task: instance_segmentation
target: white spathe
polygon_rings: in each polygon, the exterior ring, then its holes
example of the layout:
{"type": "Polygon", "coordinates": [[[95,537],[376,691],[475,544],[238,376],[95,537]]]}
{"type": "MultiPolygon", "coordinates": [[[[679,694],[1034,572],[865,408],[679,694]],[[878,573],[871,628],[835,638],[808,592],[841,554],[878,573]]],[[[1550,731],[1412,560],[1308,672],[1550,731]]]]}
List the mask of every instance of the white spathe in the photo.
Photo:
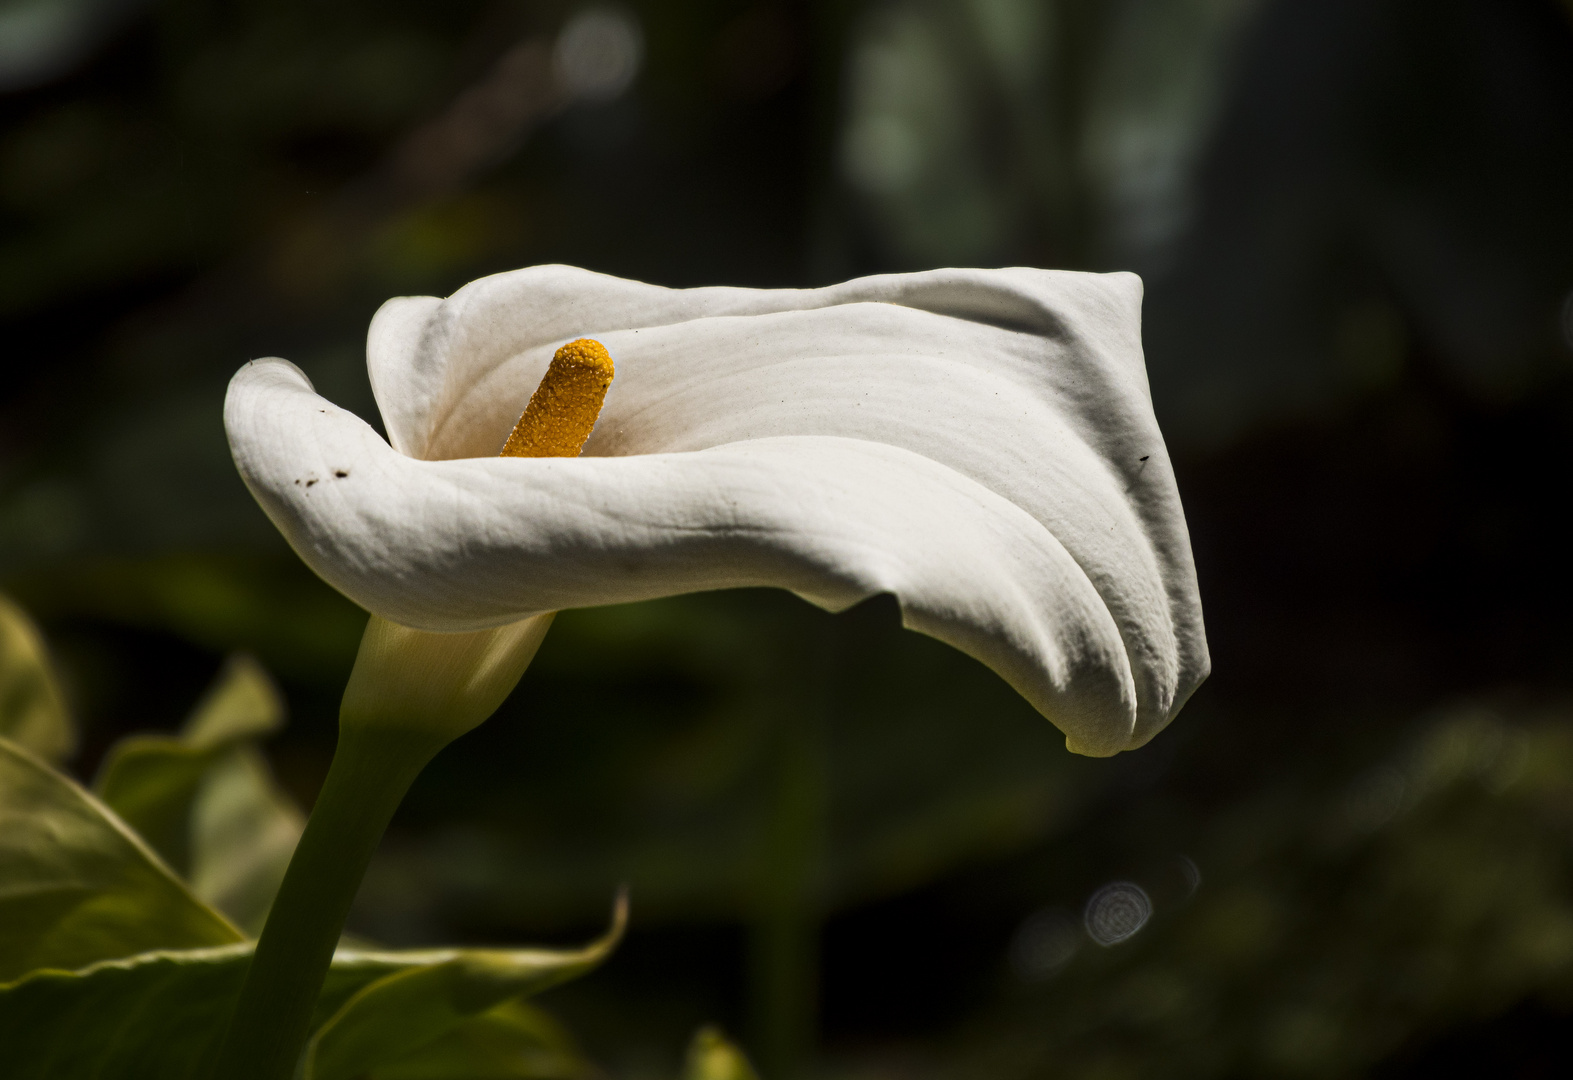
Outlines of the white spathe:
{"type": "Polygon", "coordinates": [[[559,265],[484,277],[447,298],[391,299],[373,319],[368,342],[370,378],[392,445],[359,418],[316,395],[304,373],[279,358],[250,362],[231,381],[224,417],[237,467],[260,504],[311,568],[358,603],[391,621],[430,631],[478,630],[549,611],[736,586],[780,586],[832,611],[884,592],[898,598],[906,626],[949,642],[993,668],[1066,733],[1071,750],[1101,756],[1142,744],[1166,724],[1210,669],[1189,538],[1169,459],[1153,414],[1140,344],[1139,278],[1026,269],[938,271],[869,277],[818,290],[666,289],[559,265]],[[604,342],[617,367],[603,412],[579,459],[496,457],[559,344],[581,335],[604,342]]]}

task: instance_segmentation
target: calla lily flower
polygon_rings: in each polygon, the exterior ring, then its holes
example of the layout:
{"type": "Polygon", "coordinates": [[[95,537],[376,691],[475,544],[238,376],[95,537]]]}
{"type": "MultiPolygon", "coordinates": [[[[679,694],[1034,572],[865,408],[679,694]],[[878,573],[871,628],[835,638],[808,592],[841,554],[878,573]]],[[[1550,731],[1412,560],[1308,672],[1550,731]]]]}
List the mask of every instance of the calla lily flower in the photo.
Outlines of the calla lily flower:
{"type": "Polygon", "coordinates": [[[870,277],[815,290],[665,289],[559,265],[484,277],[447,298],[391,299],[374,317],[367,342],[370,379],[388,436],[318,395],[302,371],[280,358],[245,365],[231,381],[224,416],[235,461],[251,492],[302,558],[325,580],[380,618],[425,632],[477,632],[555,611],[731,587],[777,585],[833,612],[884,592],[898,599],[905,626],[948,642],[994,669],[1065,733],[1072,751],[1103,756],[1144,743],[1169,721],[1210,669],[1189,539],[1169,459],[1152,410],[1140,339],[1139,278],[1026,269],[952,270],[870,277]],[[606,345],[618,372],[581,457],[497,456],[560,344],[583,335],[606,345]]]}

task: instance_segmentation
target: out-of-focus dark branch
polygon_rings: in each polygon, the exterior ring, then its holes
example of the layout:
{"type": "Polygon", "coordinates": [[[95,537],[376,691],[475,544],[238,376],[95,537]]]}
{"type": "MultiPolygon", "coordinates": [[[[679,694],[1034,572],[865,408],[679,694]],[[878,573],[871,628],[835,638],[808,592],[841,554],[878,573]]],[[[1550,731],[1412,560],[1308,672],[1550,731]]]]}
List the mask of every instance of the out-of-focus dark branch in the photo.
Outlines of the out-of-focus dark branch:
{"type": "Polygon", "coordinates": [[[347,221],[359,219],[368,225],[395,212],[463,190],[480,172],[506,158],[523,144],[533,130],[556,114],[572,97],[554,73],[550,41],[534,36],[518,43],[499,58],[485,77],[463,90],[442,112],[411,130],[375,170],[348,185],[333,204],[333,212],[347,221]]]}
{"type": "Polygon", "coordinates": [[[626,16],[595,11],[570,20],[555,37],[531,35],[504,51],[483,77],[458,93],[448,105],[407,132],[372,170],[347,182],[336,194],[289,217],[236,259],[204,276],[154,319],[190,318],[195,308],[199,319],[270,323],[286,309],[316,309],[338,301],[377,234],[400,217],[429,204],[458,195],[519,150],[535,131],[575,101],[608,101],[624,92],[638,69],[643,49],[638,25],[626,16]]]}
{"type": "Polygon", "coordinates": [[[334,197],[295,218],[264,241],[263,249],[245,260],[249,271],[242,276],[254,284],[259,275],[268,293],[301,304],[334,299],[369,241],[385,224],[419,207],[461,193],[487,171],[515,153],[539,127],[574,99],[557,73],[550,39],[530,36],[506,51],[483,77],[460,92],[443,110],[412,128],[370,172],[348,182],[334,197]]]}

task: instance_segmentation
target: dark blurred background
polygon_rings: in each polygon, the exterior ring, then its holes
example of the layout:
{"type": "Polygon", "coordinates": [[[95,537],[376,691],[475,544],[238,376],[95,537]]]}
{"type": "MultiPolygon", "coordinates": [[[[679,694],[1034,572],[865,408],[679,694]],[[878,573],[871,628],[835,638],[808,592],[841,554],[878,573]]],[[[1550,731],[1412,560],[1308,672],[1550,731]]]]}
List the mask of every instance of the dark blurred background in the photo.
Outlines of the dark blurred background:
{"type": "Polygon", "coordinates": [[[293,723],[269,749],[283,782],[308,806],[332,752],[336,703],[365,617],[303,569],[249,498],[230,465],[219,413],[227,377],[251,356],[288,356],[328,395],[376,422],[362,356],[368,317],[391,294],[445,294],[481,274],[555,260],[668,285],[814,286],[869,272],[1008,263],[1143,274],[1148,367],[1192,529],[1216,672],[1172,727],[1145,749],[1104,762],[1072,758],[1049,726],[980,665],[900,628],[887,602],[830,617],[785,594],[749,591],[563,614],[510,704],[438,758],[409,797],[361,894],[354,929],[388,943],[570,941],[595,931],[619,881],[632,884],[634,931],[609,967],[547,998],[610,1077],[667,1077],[694,1025],[713,1018],[739,1034],[769,1079],[1559,1076],[1573,1070],[1573,573],[1563,521],[1573,446],[1573,5],[1563,0],[655,0],[612,7],[536,1],[3,0],[0,4],[0,584],[43,622],[85,732],[80,776],[126,731],[175,726],[231,649],[256,653],[287,691],[293,723]]]}

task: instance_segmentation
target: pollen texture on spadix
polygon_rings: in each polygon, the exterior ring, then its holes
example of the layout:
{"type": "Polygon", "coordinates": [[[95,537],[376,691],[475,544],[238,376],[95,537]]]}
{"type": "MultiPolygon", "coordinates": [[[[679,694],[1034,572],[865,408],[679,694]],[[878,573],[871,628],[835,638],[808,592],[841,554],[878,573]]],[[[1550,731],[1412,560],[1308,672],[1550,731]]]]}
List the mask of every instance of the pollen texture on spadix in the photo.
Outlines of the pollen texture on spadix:
{"type": "Polygon", "coordinates": [[[605,346],[592,339],[580,338],[560,347],[501,451],[502,457],[577,457],[593,429],[614,375],[613,362],[605,346]]]}

